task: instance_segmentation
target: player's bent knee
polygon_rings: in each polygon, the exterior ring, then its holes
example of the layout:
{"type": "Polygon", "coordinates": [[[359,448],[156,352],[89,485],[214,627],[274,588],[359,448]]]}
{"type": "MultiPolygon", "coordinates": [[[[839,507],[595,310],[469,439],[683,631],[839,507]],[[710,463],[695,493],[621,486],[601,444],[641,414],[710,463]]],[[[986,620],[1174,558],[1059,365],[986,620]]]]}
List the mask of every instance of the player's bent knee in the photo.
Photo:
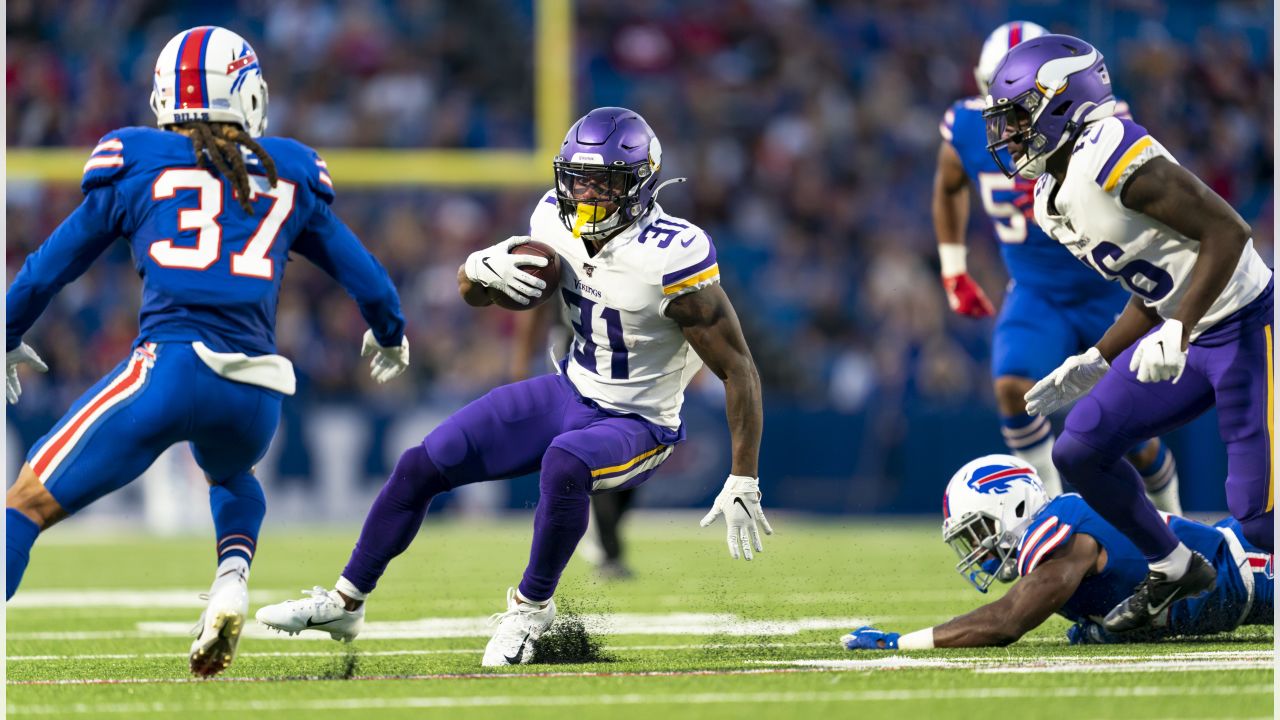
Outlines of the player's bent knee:
{"type": "Polygon", "coordinates": [[[1249,543],[1268,552],[1272,552],[1274,548],[1274,524],[1273,512],[1266,512],[1258,515],[1240,520],[1242,534],[1249,543]]]}
{"type": "Polygon", "coordinates": [[[32,520],[42,531],[69,515],[37,477],[29,465],[24,464],[14,485],[8,489],[6,500],[6,507],[16,510],[32,520]]]}
{"type": "Polygon", "coordinates": [[[1052,452],[1053,463],[1062,476],[1078,487],[1091,485],[1091,480],[1101,476],[1098,470],[1104,460],[1096,450],[1080,441],[1074,434],[1068,431],[1058,438],[1054,445],[1052,452]]]}
{"type": "Polygon", "coordinates": [[[540,489],[543,495],[553,495],[574,497],[579,496],[585,498],[589,496],[591,488],[591,472],[584,462],[574,454],[561,448],[553,446],[547,450],[543,457],[540,474],[540,489]]]}
{"type": "Polygon", "coordinates": [[[1033,387],[1034,381],[1027,378],[1015,376],[1003,376],[995,379],[994,390],[999,411],[1003,416],[1008,417],[1025,414],[1026,408],[1025,394],[1033,387]]]}

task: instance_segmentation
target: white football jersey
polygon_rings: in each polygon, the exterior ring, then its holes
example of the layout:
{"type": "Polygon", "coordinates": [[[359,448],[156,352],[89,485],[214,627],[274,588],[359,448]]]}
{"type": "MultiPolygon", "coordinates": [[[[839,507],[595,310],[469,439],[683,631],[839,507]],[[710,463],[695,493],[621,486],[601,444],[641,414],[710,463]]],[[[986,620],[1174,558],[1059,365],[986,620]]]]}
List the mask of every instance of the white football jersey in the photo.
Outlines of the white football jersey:
{"type": "MultiPolygon", "coordinates": [[[[1054,197],[1055,179],[1048,174],[1042,175],[1035,188],[1035,217],[1040,226],[1078,258],[1110,280],[1119,282],[1165,319],[1173,317],[1186,291],[1198,253],[1199,244],[1148,216],[1125,207],[1119,198],[1127,180],[1140,166],[1160,155],[1176,163],[1172,155],[1141,126],[1126,118],[1111,117],[1090,125],[1074,147],[1066,176],[1054,197]],[[1051,195],[1058,215],[1048,209],[1051,195]]],[[[1231,280],[1192,331],[1192,340],[1220,321],[1249,304],[1264,290],[1273,272],[1255,250],[1251,239],[1246,245],[1231,280]]]]}
{"type": "Polygon", "coordinates": [[[583,239],[575,237],[560,219],[554,192],[545,194],[530,218],[530,237],[553,247],[561,257],[560,300],[565,304],[574,335],[567,359],[565,375],[583,396],[612,411],[635,414],[664,428],[679,428],[684,390],[703,363],[685,339],[679,326],[663,312],[674,298],[720,282],[715,249],[709,237],[698,227],[665,213],[656,202],[648,214],[607,242],[597,255],[589,256],[583,239]]]}

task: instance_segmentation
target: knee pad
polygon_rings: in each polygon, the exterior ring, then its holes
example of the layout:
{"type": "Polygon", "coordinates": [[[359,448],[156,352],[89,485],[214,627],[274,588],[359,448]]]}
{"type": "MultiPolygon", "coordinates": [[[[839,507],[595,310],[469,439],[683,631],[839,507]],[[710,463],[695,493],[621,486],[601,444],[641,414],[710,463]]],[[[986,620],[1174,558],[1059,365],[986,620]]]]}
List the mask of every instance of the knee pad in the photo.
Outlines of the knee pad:
{"type": "Polygon", "coordinates": [[[1249,543],[1267,552],[1273,552],[1274,538],[1273,512],[1266,512],[1240,521],[1242,533],[1249,543]]]}
{"type": "Polygon", "coordinates": [[[590,471],[584,462],[575,455],[559,447],[551,447],[543,456],[539,480],[540,491],[544,497],[550,496],[571,497],[575,496],[588,497],[591,490],[592,480],[590,471]]]}
{"type": "Polygon", "coordinates": [[[1100,452],[1079,440],[1075,433],[1066,430],[1055,442],[1052,452],[1052,460],[1062,477],[1078,487],[1090,485],[1090,480],[1100,477],[1098,471],[1107,461],[1100,452]]]}
{"type": "Polygon", "coordinates": [[[449,419],[432,431],[423,441],[420,446],[424,454],[429,456],[429,462],[443,474],[462,480],[455,483],[455,487],[475,480],[468,479],[478,467],[477,458],[472,458],[471,443],[457,423],[449,419]]]}

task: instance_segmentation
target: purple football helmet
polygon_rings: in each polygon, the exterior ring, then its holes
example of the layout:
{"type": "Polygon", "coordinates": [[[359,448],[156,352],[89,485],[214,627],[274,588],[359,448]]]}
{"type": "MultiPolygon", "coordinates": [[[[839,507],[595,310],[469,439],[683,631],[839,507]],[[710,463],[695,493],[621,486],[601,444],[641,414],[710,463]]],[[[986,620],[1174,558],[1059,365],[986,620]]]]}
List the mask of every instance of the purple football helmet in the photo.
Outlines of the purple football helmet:
{"type": "Polygon", "coordinates": [[[1110,79],[1101,53],[1087,42],[1070,36],[1051,34],[1031,39],[1014,46],[997,66],[988,89],[988,107],[984,112],[989,150],[1005,174],[1010,177],[1016,174],[1032,180],[1044,173],[1049,156],[1076,139],[1087,123],[1112,116],[1115,106],[1110,79]],[[1012,169],[1006,167],[998,151],[1013,143],[1024,153],[1012,169]]]}
{"type": "Polygon", "coordinates": [[[560,216],[566,227],[576,235],[602,243],[630,226],[645,214],[653,204],[661,162],[661,146],[652,129],[639,114],[621,107],[603,107],[592,110],[571,127],[554,162],[556,194],[560,216]]]}

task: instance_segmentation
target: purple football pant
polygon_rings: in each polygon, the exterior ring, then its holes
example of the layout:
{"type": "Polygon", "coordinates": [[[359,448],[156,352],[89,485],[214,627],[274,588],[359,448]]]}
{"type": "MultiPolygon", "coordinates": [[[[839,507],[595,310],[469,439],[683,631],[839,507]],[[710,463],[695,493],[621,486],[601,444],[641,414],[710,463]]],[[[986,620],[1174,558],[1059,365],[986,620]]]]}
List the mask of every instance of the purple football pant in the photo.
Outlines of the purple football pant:
{"type": "Polygon", "coordinates": [[[1190,421],[1217,404],[1220,435],[1227,448],[1228,472],[1225,484],[1229,510],[1240,523],[1247,540],[1270,553],[1273,548],[1273,499],[1271,451],[1272,363],[1272,331],[1268,301],[1265,325],[1258,323],[1223,342],[1198,340],[1189,346],[1186,368],[1178,382],[1143,383],[1128,369],[1136,344],[1116,358],[1107,374],[1068,414],[1064,432],[1054,446],[1053,459],[1063,478],[1075,486],[1089,505],[1133,541],[1150,562],[1160,559],[1172,552],[1179,542],[1144,493],[1139,473],[1123,458],[1126,451],[1145,438],[1161,436],[1190,421]]]}
{"type": "Polygon", "coordinates": [[[363,592],[370,592],[392,558],[404,551],[416,534],[431,500],[438,494],[469,483],[515,477],[540,470],[540,492],[529,563],[520,586],[521,595],[533,602],[549,599],[588,524],[590,494],[635,487],[647,480],[683,438],[683,431],[661,428],[638,417],[610,414],[581,397],[563,376],[547,375],[497,388],[458,411],[403,455],[370,512],[343,576],[363,592]]]}

